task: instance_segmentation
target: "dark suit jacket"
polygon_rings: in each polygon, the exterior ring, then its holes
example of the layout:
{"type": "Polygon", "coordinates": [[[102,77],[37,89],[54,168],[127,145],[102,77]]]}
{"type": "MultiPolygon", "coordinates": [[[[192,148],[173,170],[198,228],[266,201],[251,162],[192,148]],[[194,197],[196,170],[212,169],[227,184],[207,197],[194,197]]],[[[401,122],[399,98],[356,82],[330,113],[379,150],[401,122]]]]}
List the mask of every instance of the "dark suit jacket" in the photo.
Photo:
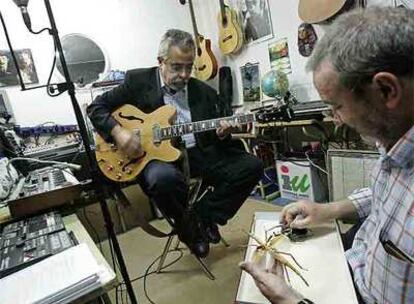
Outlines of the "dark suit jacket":
{"type": "MultiPolygon", "coordinates": [[[[145,113],[149,113],[164,105],[160,84],[158,68],[151,68],[137,69],[128,71],[123,84],[97,97],[87,109],[87,112],[94,126],[103,138],[107,141],[112,141],[110,132],[117,123],[112,117],[111,114],[114,110],[125,104],[130,104],[136,106],[145,113]]],[[[218,96],[215,90],[204,83],[192,77],[188,84],[188,100],[191,112],[192,120],[195,121],[217,118],[219,114],[218,108],[219,104],[218,96]]],[[[202,150],[208,149],[211,146],[218,146],[222,147],[228,144],[228,140],[220,141],[213,130],[195,135],[197,146],[202,150]]]]}

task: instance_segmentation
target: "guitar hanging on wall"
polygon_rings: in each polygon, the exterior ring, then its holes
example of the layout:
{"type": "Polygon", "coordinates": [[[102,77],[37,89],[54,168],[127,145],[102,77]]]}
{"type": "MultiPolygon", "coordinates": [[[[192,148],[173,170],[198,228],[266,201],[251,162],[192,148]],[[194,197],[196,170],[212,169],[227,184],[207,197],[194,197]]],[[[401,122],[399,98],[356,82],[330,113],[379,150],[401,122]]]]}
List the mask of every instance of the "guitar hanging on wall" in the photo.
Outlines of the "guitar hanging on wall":
{"type": "Polygon", "coordinates": [[[298,12],[299,16],[304,22],[312,24],[315,23],[319,23],[330,20],[337,15],[344,11],[351,9],[355,4],[355,0],[300,0],[298,12]]]}
{"type": "MultiPolygon", "coordinates": [[[[194,34],[196,46],[196,56],[194,64],[194,76],[199,79],[203,81],[209,80],[215,77],[218,70],[218,66],[217,61],[211,49],[211,40],[206,38],[198,33],[197,25],[196,23],[193,5],[192,0],[188,0],[189,4],[192,23],[194,34]]],[[[181,5],[185,3],[184,0],[180,0],[181,5]]]]}
{"type": "Polygon", "coordinates": [[[220,4],[220,12],[218,17],[219,33],[219,47],[223,54],[227,55],[239,51],[243,44],[243,32],[241,28],[238,16],[238,12],[226,5],[225,6],[224,0],[219,0],[220,4]]]}
{"type": "Polygon", "coordinates": [[[171,118],[175,115],[176,109],[170,105],[164,105],[151,113],[146,114],[137,108],[127,103],[113,112],[112,117],[125,128],[130,130],[140,137],[141,145],[144,152],[141,156],[135,159],[130,159],[113,143],[106,142],[99,134],[95,134],[95,152],[98,165],[103,174],[108,178],[114,181],[123,182],[134,180],[151,160],[157,160],[168,162],[176,161],[180,157],[181,151],[171,145],[172,139],[188,134],[200,133],[217,129],[220,125],[220,121],[224,120],[237,123],[241,125],[256,121],[261,122],[267,122],[280,120],[289,121],[293,118],[293,112],[286,106],[271,108],[255,113],[244,114],[228,117],[174,125],[170,124],[171,118]]]}

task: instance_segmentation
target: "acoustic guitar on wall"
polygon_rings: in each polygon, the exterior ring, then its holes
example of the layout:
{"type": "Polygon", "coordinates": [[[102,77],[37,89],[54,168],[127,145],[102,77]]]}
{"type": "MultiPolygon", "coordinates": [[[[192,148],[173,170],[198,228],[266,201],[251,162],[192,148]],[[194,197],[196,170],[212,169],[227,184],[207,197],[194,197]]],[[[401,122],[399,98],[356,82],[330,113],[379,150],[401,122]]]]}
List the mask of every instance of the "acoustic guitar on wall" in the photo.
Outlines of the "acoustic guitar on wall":
{"type": "Polygon", "coordinates": [[[219,0],[220,6],[220,12],[218,16],[219,34],[219,47],[223,54],[227,55],[239,51],[243,44],[243,32],[240,25],[238,16],[238,12],[226,5],[225,6],[224,0],[219,0]]]}
{"type": "Polygon", "coordinates": [[[217,61],[211,49],[211,40],[206,38],[199,34],[197,27],[192,0],[188,0],[189,4],[191,17],[196,45],[196,56],[194,64],[194,76],[199,79],[203,81],[209,80],[215,77],[218,70],[218,66],[217,61]]]}
{"type": "Polygon", "coordinates": [[[320,23],[331,19],[340,13],[354,7],[356,0],[300,0],[299,5],[298,12],[299,16],[304,22],[309,23],[320,23]]]}

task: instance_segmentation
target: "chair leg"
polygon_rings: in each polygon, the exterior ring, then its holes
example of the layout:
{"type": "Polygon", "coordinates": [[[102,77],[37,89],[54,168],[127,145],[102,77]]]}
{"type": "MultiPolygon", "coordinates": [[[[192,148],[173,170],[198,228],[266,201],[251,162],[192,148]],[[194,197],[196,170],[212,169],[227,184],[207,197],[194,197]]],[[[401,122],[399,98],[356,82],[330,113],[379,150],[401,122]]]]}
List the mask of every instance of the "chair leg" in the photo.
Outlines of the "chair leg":
{"type": "Polygon", "coordinates": [[[160,261],[158,265],[157,270],[156,272],[159,273],[164,265],[164,263],[165,261],[169,250],[173,239],[175,237],[172,235],[170,236],[169,236],[163,250],[163,252],[160,258],[160,261]]]}
{"type": "MultiPolygon", "coordinates": [[[[156,272],[159,273],[161,272],[163,266],[172,243],[174,236],[175,235],[170,235],[172,236],[169,236],[163,250],[163,252],[160,258],[160,261],[157,268],[156,272]]],[[[197,257],[195,254],[191,253],[199,264],[209,279],[214,280],[215,280],[215,277],[201,258],[197,257]]],[[[174,248],[177,249],[180,243],[180,241],[177,236],[177,239],[176,244],[174,248]]]]}
{"type": "Polygon", "coordinates": [[[220,240],[223,244],[224,245],[226,246],[224,247],[230,247],[230,245],[222,236],[220,240]]]}
{"type": "Polygon", "coordinates": [[[180,241],[178,237],[177,236],[175,247],[174,245],[174,250],[178,250],[179,249],[180,241]]]}
{"type": "Polygon", "coordinates": [[[201,267],[207,276],[210,280],[215,280],[215,276],[212,273],[208,268],[207,266],[202,259],[193,254],[194,257],[201,267]]]}

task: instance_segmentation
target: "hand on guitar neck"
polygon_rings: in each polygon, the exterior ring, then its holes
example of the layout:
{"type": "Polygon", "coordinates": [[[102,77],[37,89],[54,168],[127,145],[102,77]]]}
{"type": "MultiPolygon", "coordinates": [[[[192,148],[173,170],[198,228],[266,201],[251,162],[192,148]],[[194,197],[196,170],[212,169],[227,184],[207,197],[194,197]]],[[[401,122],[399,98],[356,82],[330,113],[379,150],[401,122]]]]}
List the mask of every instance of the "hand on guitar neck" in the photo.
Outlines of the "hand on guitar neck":
{"type": "Polygon", "coordinates": [[[220,127],[216,129],[216,133],[220,140],[222,140],[232,133],[241,129],[241,127],[239,123],[235,123],[230,121],[225,120],[221,120],[223,121],[220,121],[220,127]]]}
{"type": "Polygon", "coordinates": [[[140,139],[138,135],[134,134],[131,130],[124,128],[119,125],[117,125],[111,130],[111,134],[115,142],[117,147],[131,159],[135,159],[140,157],[144,153],[142,148],[140,139]]]}

